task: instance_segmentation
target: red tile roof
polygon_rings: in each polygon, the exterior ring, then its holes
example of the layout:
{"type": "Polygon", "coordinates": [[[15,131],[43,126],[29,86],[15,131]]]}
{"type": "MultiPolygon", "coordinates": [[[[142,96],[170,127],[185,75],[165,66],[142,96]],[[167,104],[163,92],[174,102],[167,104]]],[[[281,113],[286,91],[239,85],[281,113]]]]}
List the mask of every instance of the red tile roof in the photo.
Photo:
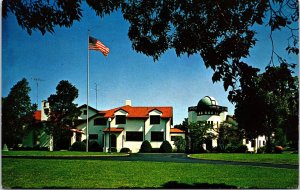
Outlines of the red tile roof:
{"type": "Polygon", "coordinates": [[[105,115],[103,116],[107,118],[114,117],[114,113],[120,110],[122,110],[128,113],[127,118],[145,118],[149,117],[149,112],[154,111],[152,110],[157,110],[162,113],[161,118],[172,118],[173,114],[173,108],[171,107],[134,107],[126,105],[127,106],[124,106],[120,107],[105,111],[101,111],[98,113],[103,114],[105,115]]]}
{"type": "Polygon", "coordinates": [[[41,110],[36,110],[38,111],[35,111],[33,116],[34,116],[35,121],[41,121],[41,110]]]}
{"type": "MultiPolygon", "coordinates": [[[[116,128],[112,127],[111,129],[110,127],[110,132],[117,132],[121,133],[124,129],[125,128],[116,128]]],[[[109,132],[109,128],[105,128],[104,131],[105,132],[109,132]]]]}
{"type": "Polygon", "coordinates": [[[186,132],[182,130],[177,128],[171,128],[170,131],[170,133],[184,133],[186,132]]]}

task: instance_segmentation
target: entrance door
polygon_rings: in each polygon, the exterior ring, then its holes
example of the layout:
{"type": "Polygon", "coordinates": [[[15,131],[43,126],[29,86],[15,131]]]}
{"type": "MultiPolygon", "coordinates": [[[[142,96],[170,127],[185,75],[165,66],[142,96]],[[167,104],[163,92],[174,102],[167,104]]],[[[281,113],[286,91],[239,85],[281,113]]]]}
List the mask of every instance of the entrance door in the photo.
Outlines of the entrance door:
{"type": "Polygon", "coordinates": [[[111,135],[111,147],[116,148],[117,148],[117,140],[116,135],[112,134],[111,135]]]}

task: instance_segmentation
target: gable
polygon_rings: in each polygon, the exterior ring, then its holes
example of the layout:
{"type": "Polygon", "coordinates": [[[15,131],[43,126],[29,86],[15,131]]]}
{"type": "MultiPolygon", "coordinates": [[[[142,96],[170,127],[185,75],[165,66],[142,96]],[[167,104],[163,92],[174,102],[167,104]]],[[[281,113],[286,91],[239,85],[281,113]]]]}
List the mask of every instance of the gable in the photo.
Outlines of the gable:
{"type": "Polygon", "coordinates": [[[161,117],[162,113],[162,112],[156,109],[154,109],[148,113],[150,114],[148,115],[160,115],[161,117]]]}

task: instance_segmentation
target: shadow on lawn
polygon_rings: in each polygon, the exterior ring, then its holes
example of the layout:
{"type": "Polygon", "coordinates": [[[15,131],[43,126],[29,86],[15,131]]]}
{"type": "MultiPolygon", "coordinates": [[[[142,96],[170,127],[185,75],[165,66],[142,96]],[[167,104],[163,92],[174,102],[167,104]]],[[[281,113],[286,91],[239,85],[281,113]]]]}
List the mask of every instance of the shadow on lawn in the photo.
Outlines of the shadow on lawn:
{"type": "MultiPolygon", "coordinates": [[[[156,188],[157,189],[235,189],[239,188],[237,186],[227,185],[223,183],[219,184],[198,183],[191,184],[181,183],[180,183],[176,181],[170,181],[164,184],[160,187],[156,188]]],[[[118,187],[121,189],[155,189],[152,187],[118,187]]]]}

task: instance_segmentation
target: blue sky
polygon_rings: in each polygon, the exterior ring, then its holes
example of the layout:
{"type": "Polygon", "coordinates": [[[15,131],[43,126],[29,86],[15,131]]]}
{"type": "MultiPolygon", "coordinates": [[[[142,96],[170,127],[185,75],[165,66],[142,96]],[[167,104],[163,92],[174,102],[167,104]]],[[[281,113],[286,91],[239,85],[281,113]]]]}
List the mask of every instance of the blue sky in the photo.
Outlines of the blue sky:
{"type": "MultiPolygon", "coordinates": [[[[47,33],[43,36],[38,32],[33,32],[31,36],[19,27],[13,14],[2,20],[2,96],[7,96],[11,87],[24,77],[29,81],[32,90],[30,94],[32,102],[36,104],[36,96],[37,90],[35,81],[31,78],[39,78],[43,80],[39,85],[39,102],[54,94],[57,84],[62,80],[68,80],[79,89],[79,96],[75,103],[81,105],[86,103],[86,78],[87,56],[87,43],[88,29],[90,29],[90,34],[104,43],[110,50],[110,54],[106,57],[95,51],[90,51],[90,106],[96,107],[95,83],[98,83],[98,110],[105,110],[124,105],[126,99],[132,100],[132,106],[173,106],[174,124],[180,124],[188,114],[188,107],[196,105],[201,98],[207,95],[215,97],[219,104],[229,108],[229,114],[234,114],[234,107],[227,99],[227,94],[224,90],[222,83],[212,83],[211,78],[213,73],[211,69],[206,69],[202,60],[199,55],[177,57],[174,50],[167,51],[158,61],[154,62],[152,58],[136,52],[132,48],[127,35],[129,25],[124,19],[119,11],[103,18],[98,17],[83,1],[83,16],[80,22],[75,22],[71,28],[56,28],[54,34],[47,33]]],[[[257,46],[251,50],[251,56],[245,60],[255,66],[263,69],[269,62],[271,54],[271,42],[269,38],[269,28],[262,27],[257,28],[258,38],[257,46]]],[[[281,55],[286,56],[287,60],[298,64],[298,57],[287,54],[281,50],[285,48],[287,43],[285,31],[274,33],[275,48],[281,55]]],[[[298,75],[298,66],[295,70],[298,75]]]]}

